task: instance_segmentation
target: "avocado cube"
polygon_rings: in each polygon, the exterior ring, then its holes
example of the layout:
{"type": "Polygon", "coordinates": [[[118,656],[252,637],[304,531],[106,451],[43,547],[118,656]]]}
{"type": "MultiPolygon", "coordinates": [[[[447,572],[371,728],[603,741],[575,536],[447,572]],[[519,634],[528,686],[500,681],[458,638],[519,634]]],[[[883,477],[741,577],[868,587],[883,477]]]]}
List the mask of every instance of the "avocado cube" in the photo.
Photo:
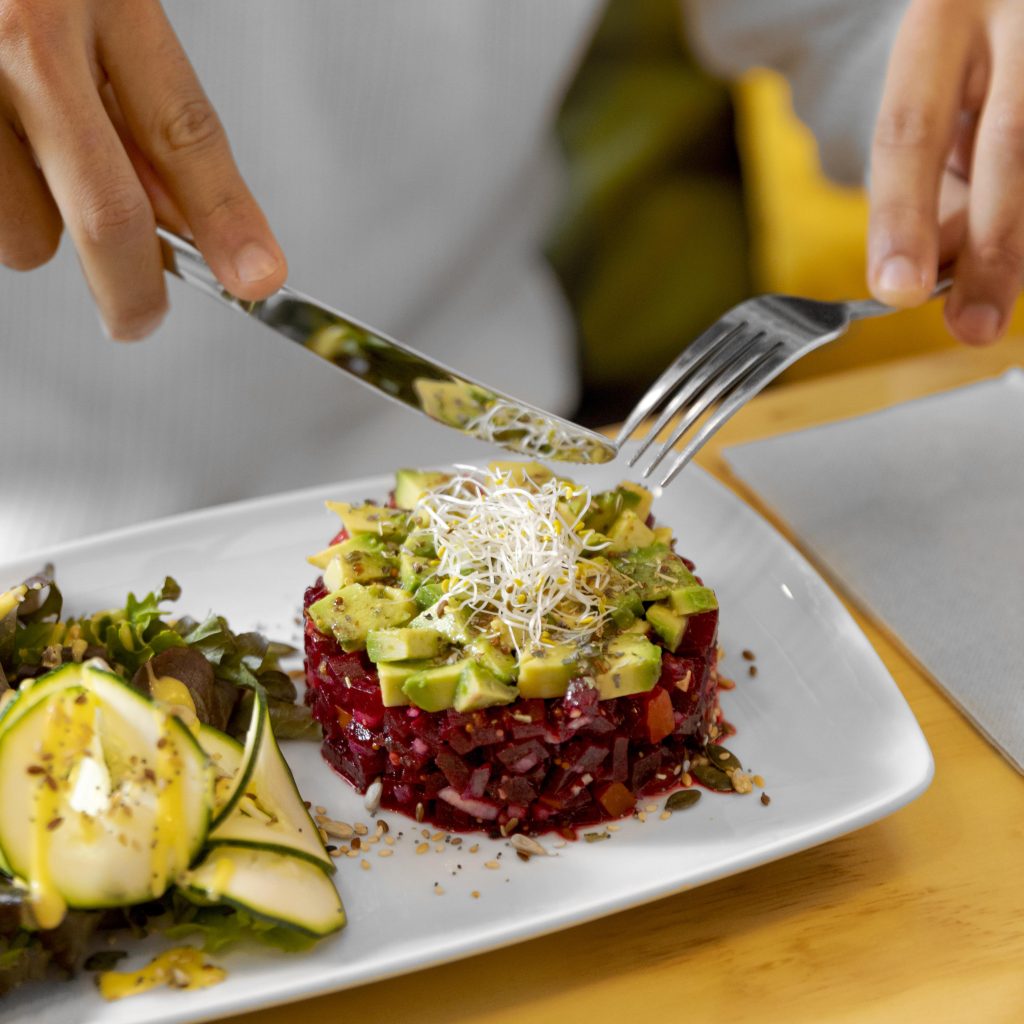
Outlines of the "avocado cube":
{"type": "Polygon", "coordinates": [[[396,474],[396,484],[394,494],[396,504],[400,509],[409,510],[413,509],[422,494],[439,486],[451,478],[448,474],[437,472],[418,471],[413,469],[399,469],[396,474]]]}
{"type": "Polygon", "coordinates": [[[412,597],[402,590],[375,583],[367,585],[351,583],[327,595],[307,608],[307,613],[321,633],[333,636],[349,650],[361,649],[365,644],[367,634],[372,630],[406,625],[417,611],[412,597]]]}
{"type": "Polygon", "coordinates": [[[307,557],[307,562],[322,571],[326,569],[334,558],[337,556],[344,542],[338,542],[312,555],[307,557]]]}
{"type": "Polygon", "coordinates": [[[431,629],[405,627],[369,631],[366,640],[366,648],[369,659],[375,663],[433,658],[441,654],[448,646],[446,638],[435,630],[431,629]]]}
{"type": "Polygon", "coordinates": [[[375,581],[392,581],[398,576],[398,567],[395,561],[377,539],[360,534],[334,545],[321,554],[331,553],[331,558],[324,568],[324,583],[333,591],[349,583],[361,583],[375,581]]]}
{"type": "Polygon", "coordinates": [[[698,585],[673,589],[668,596],[673,611],[680,615],[689,615],[717,609],[718,605],[716,594],[712,589],[698,585]]]}
{"type": "Polygon", "coordinates": [[[612,561],[616,569],[633,580],[637,585],[636,593],[644,601],[660,601],[668,598],[673,589],[699,585],[682,560],[663,544],[655,543],[648,546],[613,556],[612,561]]]}
{"type": "Polygon", "coordinates": [[[467,645],[467,653],[501,682],[508,684],[514,683],[518,677],[519,665],[514,656],[503,651],[484,636],[478,636],[467,645]]]}
{"type": "Polygon", "coordinates": [[[564,695],[572,678],[580,673],[577,649],[571,645],[557,644],[548,646],[538,646],[523,654],[520,659],[518,683],[520,696],[527,699],[560,697],[564,695]]]}
{"type": "Polygon", "coordinates": [[[410,702],[408,697],[401,688],[411,675],[429,668],[436,667],[435,663],[429,660],[422,659],[403,662],[379,662],[376,667],[380,683],[382,702],[385,707],[407,706],[410,702]]]}
{"type": "Polygon", "coordinates": [[[585,517],[585,522],[588,527],[600,533],[606,533],[623,512],[632,508],[640,502],[637,495],[622,488],[617,488],[613,490],[601,492],[593,496],[590,507],[585,517]]]}
{"type": "Polygon", "coordinates": [[[611,620],[619,630],[625,630],[644,615],[644,606],[638,595],[634,592],[628,592],[620,597],[611,611],[611,620]]]}
{"type": "Polygon", "coordinates": [[[460,661],[445,665],[420,670],[409,675],[402,686],[402,691],[411,702],[423,710],[434,712],[453,707],[455,693],[465,661],[460,661]]]}
{"type": "Polygon", "coordinates": [[[433,629],[444,635],[452,643],[467,645],[471,638],[469,624],[472,614],[470,610],[459,605],[456,600],[442,599],[418,615],[411,623],[412,627],[433,629]]]}
{"type": "Polygon", "coordinates": [[[628,627],[621,631],[624,634],[628,634],[644,636],[648,635],[652,630],[652,626],[646,617],[636,618],[628,627]]]}
{"type": "Polygon", "coordinates": [[[629,481],[625,481],[620,485],[619,490],[638,497],[636,504],[629,506],[638,518],[645,522],[651,512],[653,501],[653,494],[641,485],[629,481]]]}
{"type": "Polygon", "coordinates": [[[404,537],[408,530],[408,513],[403,510],[379,506],[367,503],[361,506],[355,506],[342,502],[326,501],[326,506],[338,515],[350,536],[359,533],[365,533],[389,538],[404,537]]]}
{"type": "Polygon", "coordinates": [[[399,553],[399,580],[403,589],[414,592],[420,587],[425,580],[433,574],[433,568],[430,558],[417,555],[404,548],[399,553]]]}
{"type": "Polygon", "coordinates": [[[617,552],[647,547],[655,542],[654,532],[631,510],[624,510],[612,525],[607,534],[611,542],[609,552],[617,552]]]}
{"type": "Polygon", "coordinates": [[[402,542],[402,548],[415,555],[431,559],[436,557],[435,545],[433,534],[427,529],[414,529],[406,535],[402,542]]]}
{"type": "Polygon", "coordinates": [[[656,633],[662,640],[668,650],[674,653],[678,648],[681,642],[688,623],[688,616],[678,614],[665,604],[658,603],[650,606],[647,610],[646,617],[656,633]]]}
{"type": "Polygon", "coordinates": [[[601,700],[650,691],[660,679],[662,652],[660,648],[643,637],[632,634],[625,634],[611,640],[603,656],[608,668],[594,676],[601,700]]]}
{"type": "Polygon", "coordinates": [[[492,706],[508,704],[517,699],[519,694],[517,688],[501,681],[484,667],[475,661],[470,661],[464,664],[454,695],[454,708],[460,712],[473,711],[492,706]]]}
{"type": "Polygon", "coordinates": [[[424,610],[433,606],[439,602],[444,595],[441,587],[439,583],[427,583],[419,586],[415,592],[415,600],[419,608],[424,610]]]}

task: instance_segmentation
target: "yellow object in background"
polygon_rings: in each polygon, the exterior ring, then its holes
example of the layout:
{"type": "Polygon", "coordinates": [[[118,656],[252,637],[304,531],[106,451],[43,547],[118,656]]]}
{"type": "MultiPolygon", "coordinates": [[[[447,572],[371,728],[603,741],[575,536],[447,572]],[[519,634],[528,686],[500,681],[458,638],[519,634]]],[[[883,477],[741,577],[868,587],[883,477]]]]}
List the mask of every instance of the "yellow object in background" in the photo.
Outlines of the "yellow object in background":
{"type": "MultiPolygon", "coordinates": [[[[747,74],[735,88],[737,138],[742,161],[750,227],[752,277],[757,292],[782,292],[824,299],[866,297],[865,268],[867,205],[864,189],[839,187],[822,175],[812,134],[793,114],[786,82],[774,72],[758,70],[747,74]]],[[[787,372],[785,379],[797,379],[958,345],[944,326],[941,302],[932,302],[925,307],[854,325],[845,337],[806,357],[787,372]]],[[[1019,304],[1010,329],[1015,333],[1024,333],[1024,315],[1019,304]]]]}

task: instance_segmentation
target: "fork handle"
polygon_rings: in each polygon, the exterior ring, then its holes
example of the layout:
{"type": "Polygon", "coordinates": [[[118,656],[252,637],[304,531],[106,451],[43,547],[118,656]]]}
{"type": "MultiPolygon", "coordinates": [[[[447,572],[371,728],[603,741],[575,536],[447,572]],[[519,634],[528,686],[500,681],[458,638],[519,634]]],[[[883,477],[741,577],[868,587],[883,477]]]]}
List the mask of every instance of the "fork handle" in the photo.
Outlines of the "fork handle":
{"type": "MultiPolygon", "coordinates": [[[[852,321],[884,315],[898,311],[898,307],[894,307],[872,299],[857,300],[846,303],[846,307],[849,318],[852,321]]],[[[952,277],[944,277],[939,280],[929,296],[928,301],[935,298],[948,290],[952,284],[952,277]]]]}

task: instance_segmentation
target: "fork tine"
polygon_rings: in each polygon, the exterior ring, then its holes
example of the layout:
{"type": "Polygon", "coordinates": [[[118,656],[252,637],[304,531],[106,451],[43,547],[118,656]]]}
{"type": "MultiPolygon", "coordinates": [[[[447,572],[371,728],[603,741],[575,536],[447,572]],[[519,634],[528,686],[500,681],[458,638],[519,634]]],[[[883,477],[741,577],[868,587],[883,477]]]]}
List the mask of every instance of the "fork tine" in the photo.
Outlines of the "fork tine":
{"type": "Polygon", "coordinates": [[[702,415],[725,395],[764,357],[765,350],[757,345],[765,336],[763,331],[753,336],[737,351],[730,353],[730,357],[720,368],[720,372],[713,378],[707,381],[705,386],[698,394],[690,396],[691,402],[684,415],[676,425],[669,439],[663,443],[643,474],[646,479],[672,450],[674,446],[702,415]]]}
{"type": "Polygon", "coordinates": [[[686,445],[661,481],[661,486],[668,485],[716,431],[740,408],[783,371],[792,361],[783,348],[777,347],[768,352],[764,360],[750,366],[746,375],[736,381],[724,396],[724,400],[692,439],[686,445]]]}
{"type": "Polygon", "coordinates": [[[683,351],[662,373],[641,398],[622,426],[615,442],[620,445],[630,437],[641,423],[659,406],[666,396],[672,393],[680,380],[705,358],[712,349],[746,324],[730,325],[724,319],[718,321],[689,344],[683,351]]]}
{"type": "Polygon", "coordinates": [[[745,323],[721,338],[721,342],[687,367],[687,374],[676,383],[677,390],[669,396],[664,408],[635,453],[629,460],[629,466],[635,465],[657,438],[659,434],[685,404],[699,397],[729,371],[733,364],[744,357],[751,347],[756,344],[762,334],[743,334],[747,326],[745,323]]]}

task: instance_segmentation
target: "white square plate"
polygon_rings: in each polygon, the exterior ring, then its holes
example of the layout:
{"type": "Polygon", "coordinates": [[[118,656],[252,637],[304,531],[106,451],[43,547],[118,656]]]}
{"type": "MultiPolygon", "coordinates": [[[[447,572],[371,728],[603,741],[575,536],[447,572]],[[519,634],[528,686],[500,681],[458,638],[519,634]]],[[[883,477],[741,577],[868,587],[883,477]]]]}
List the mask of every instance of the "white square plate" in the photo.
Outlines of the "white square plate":
{"type": "MultiPolygon", "coordinates": [[[[371,871],[343,857],[336,877],[349,915],[348,928],[306,954],[292,956],[248,948],[216,958],[230,970],[226,983],[198,992],[161,991],[105,1005],[87,975],[67,984],[29,986],[0,1005],[5,1024],[52,1020],[114,1024],[198,1021],[337,990],[478,953],[632,907],[805,849],[878,820],[918,796],[932,779],[933,759],[912,713],[865,636],[813,568],[769,525],[712,478],[692,466],[654,505],[658,520],[673,527],[680,548],[720,597],[724,675],[735,675],[737,688],[722,695],[726,716],[739,731],[728,743],[747,768],[762,774],[772,803],[766,807],[754,796],[707,794],[695,807],[668,819],[629,820],[604,843],[545,844],[558,855],[522,863],[506,843],[482,838],[476,855],[464,845],[416,856],[412,822],[387,813],[392,832],[405,832],[387,860],[370,853],[371,871]],[[758,676],[749,678],[740,650],[756,651],[758,676]]],[[[338,522],[323,509],[323,500],[382,499],[391,481],[382,477],[191,513],[57,547],[0,567],[0,586],[15,583],[51,560],[72,613],[122,604],[128,589],[143,594],[172,574],[184,588],[176,611],[199,618],[212,609],[227,616],[235,629],[261,628],[271,636],[297,641],[302,592],[315,575],[304,556],[323,547],[338,522]]],[[[291,743],[285,749],[304,795],[342,820],[368,820],[360,797],[322,763],[316,744],[291,743]]],[[[619,465],[572,471],[573,478],[599,488],[616,484],[624,474],[619,465]]],[[[139,966],[149,957],[141,950],[125,964],[139,966]]]]}

